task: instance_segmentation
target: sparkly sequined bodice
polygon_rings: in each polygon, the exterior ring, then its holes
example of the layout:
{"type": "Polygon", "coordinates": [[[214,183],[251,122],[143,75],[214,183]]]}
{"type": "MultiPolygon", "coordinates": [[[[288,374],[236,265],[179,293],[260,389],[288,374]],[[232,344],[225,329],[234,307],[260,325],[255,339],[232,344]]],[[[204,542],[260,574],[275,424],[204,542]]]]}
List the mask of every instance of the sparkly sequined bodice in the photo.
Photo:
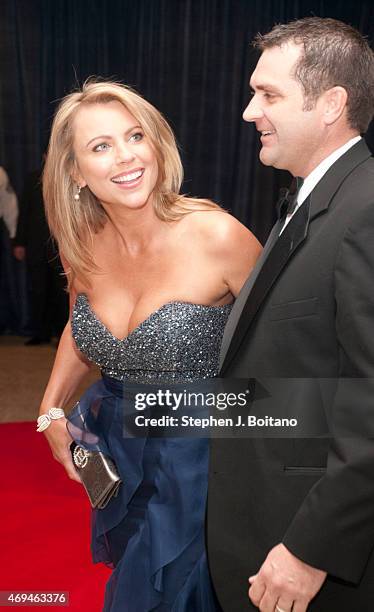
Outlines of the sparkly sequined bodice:
{"type": "Polygon", "coordinates": [[[78,294],[72,315],[72,334],[78,348],[87,358],[97,364],[104,374],[119,380],[129,380],[140,383],[171,382],[191,382],[215,376],[218,370],[219,354],[224,328],[231,310],[232,305],[216,306],[209,306],[177,301],[167,303],[154,312],[125,338],[121,340],[112,335],[91,309],[88,298],[85,294],[78,294]]]}

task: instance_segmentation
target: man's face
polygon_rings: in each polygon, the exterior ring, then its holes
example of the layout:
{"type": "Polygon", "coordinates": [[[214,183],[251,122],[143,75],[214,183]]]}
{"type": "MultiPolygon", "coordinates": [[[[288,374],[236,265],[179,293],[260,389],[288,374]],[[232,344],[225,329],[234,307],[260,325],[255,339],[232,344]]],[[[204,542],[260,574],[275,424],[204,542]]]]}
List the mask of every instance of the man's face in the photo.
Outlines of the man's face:
{"type": "Polygon", "coordinates": [[[248,106],[243,113],[243,117],[246,121],[255,122],[257,130],[261,133],[261,139],[262,147],[260,153],[260,158],[263,164],[290,171],[295,176],[305,177],[320,163],[320,155],[326,135],[323,117],[323,104],[320,97],[310,111],[303,110],[305,104],[301,85],[293,76],[293,69],[302,51],[301,46],[290,43],[281,47],[275,47],[268,49],[263,52],[253,73],[250,82],[250,86],[254,93],[248,106]]]}

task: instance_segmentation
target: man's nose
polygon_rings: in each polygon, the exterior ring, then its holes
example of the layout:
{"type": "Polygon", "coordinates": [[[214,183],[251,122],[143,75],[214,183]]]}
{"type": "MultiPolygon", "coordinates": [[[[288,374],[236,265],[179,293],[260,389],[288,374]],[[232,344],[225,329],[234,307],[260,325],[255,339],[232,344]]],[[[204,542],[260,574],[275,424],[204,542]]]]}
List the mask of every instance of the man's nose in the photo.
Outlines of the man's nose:
{"type": "Polygon", "coordinates": [[[248,122],[253,122],[257,120],[262,118],[264,114],[262,109],[259,103],[259,101],[256,95],[254,95],[245,109],[243,113],[243,119],[248,122]]]}

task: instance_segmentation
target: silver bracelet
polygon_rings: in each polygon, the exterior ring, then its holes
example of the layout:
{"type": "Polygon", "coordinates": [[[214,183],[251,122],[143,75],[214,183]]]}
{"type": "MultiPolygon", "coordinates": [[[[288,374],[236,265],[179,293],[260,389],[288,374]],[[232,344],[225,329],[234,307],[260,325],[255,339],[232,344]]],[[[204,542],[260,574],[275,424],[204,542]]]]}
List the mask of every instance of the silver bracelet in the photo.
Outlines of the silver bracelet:
{"type": "Polygon", "coordinates": [[[56,420],[65,416],[64,410],[61,408],[53,407],[48,410],[48,412],[40,415],[37,420],[37,432],[42,432],[50,426],[52,420],[56,420]]]}

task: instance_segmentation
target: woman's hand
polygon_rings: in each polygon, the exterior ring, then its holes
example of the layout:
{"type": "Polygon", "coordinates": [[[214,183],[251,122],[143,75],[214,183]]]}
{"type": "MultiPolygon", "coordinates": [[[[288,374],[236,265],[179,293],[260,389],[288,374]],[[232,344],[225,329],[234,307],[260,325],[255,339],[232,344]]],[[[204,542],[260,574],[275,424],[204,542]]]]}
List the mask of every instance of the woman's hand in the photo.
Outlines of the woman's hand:
{"type": "Polygon", "coordinates": [[[68,475],[71,479],[81,483],[81,480],[77,473],[73,463],[70,449],[70,445],[73,440],[68,431],[66,426],[67,420],[66,418],[61,418],[51,422],[48,428],[44,432],[53,454],[54,459],[63,465],[68,475]]]}

